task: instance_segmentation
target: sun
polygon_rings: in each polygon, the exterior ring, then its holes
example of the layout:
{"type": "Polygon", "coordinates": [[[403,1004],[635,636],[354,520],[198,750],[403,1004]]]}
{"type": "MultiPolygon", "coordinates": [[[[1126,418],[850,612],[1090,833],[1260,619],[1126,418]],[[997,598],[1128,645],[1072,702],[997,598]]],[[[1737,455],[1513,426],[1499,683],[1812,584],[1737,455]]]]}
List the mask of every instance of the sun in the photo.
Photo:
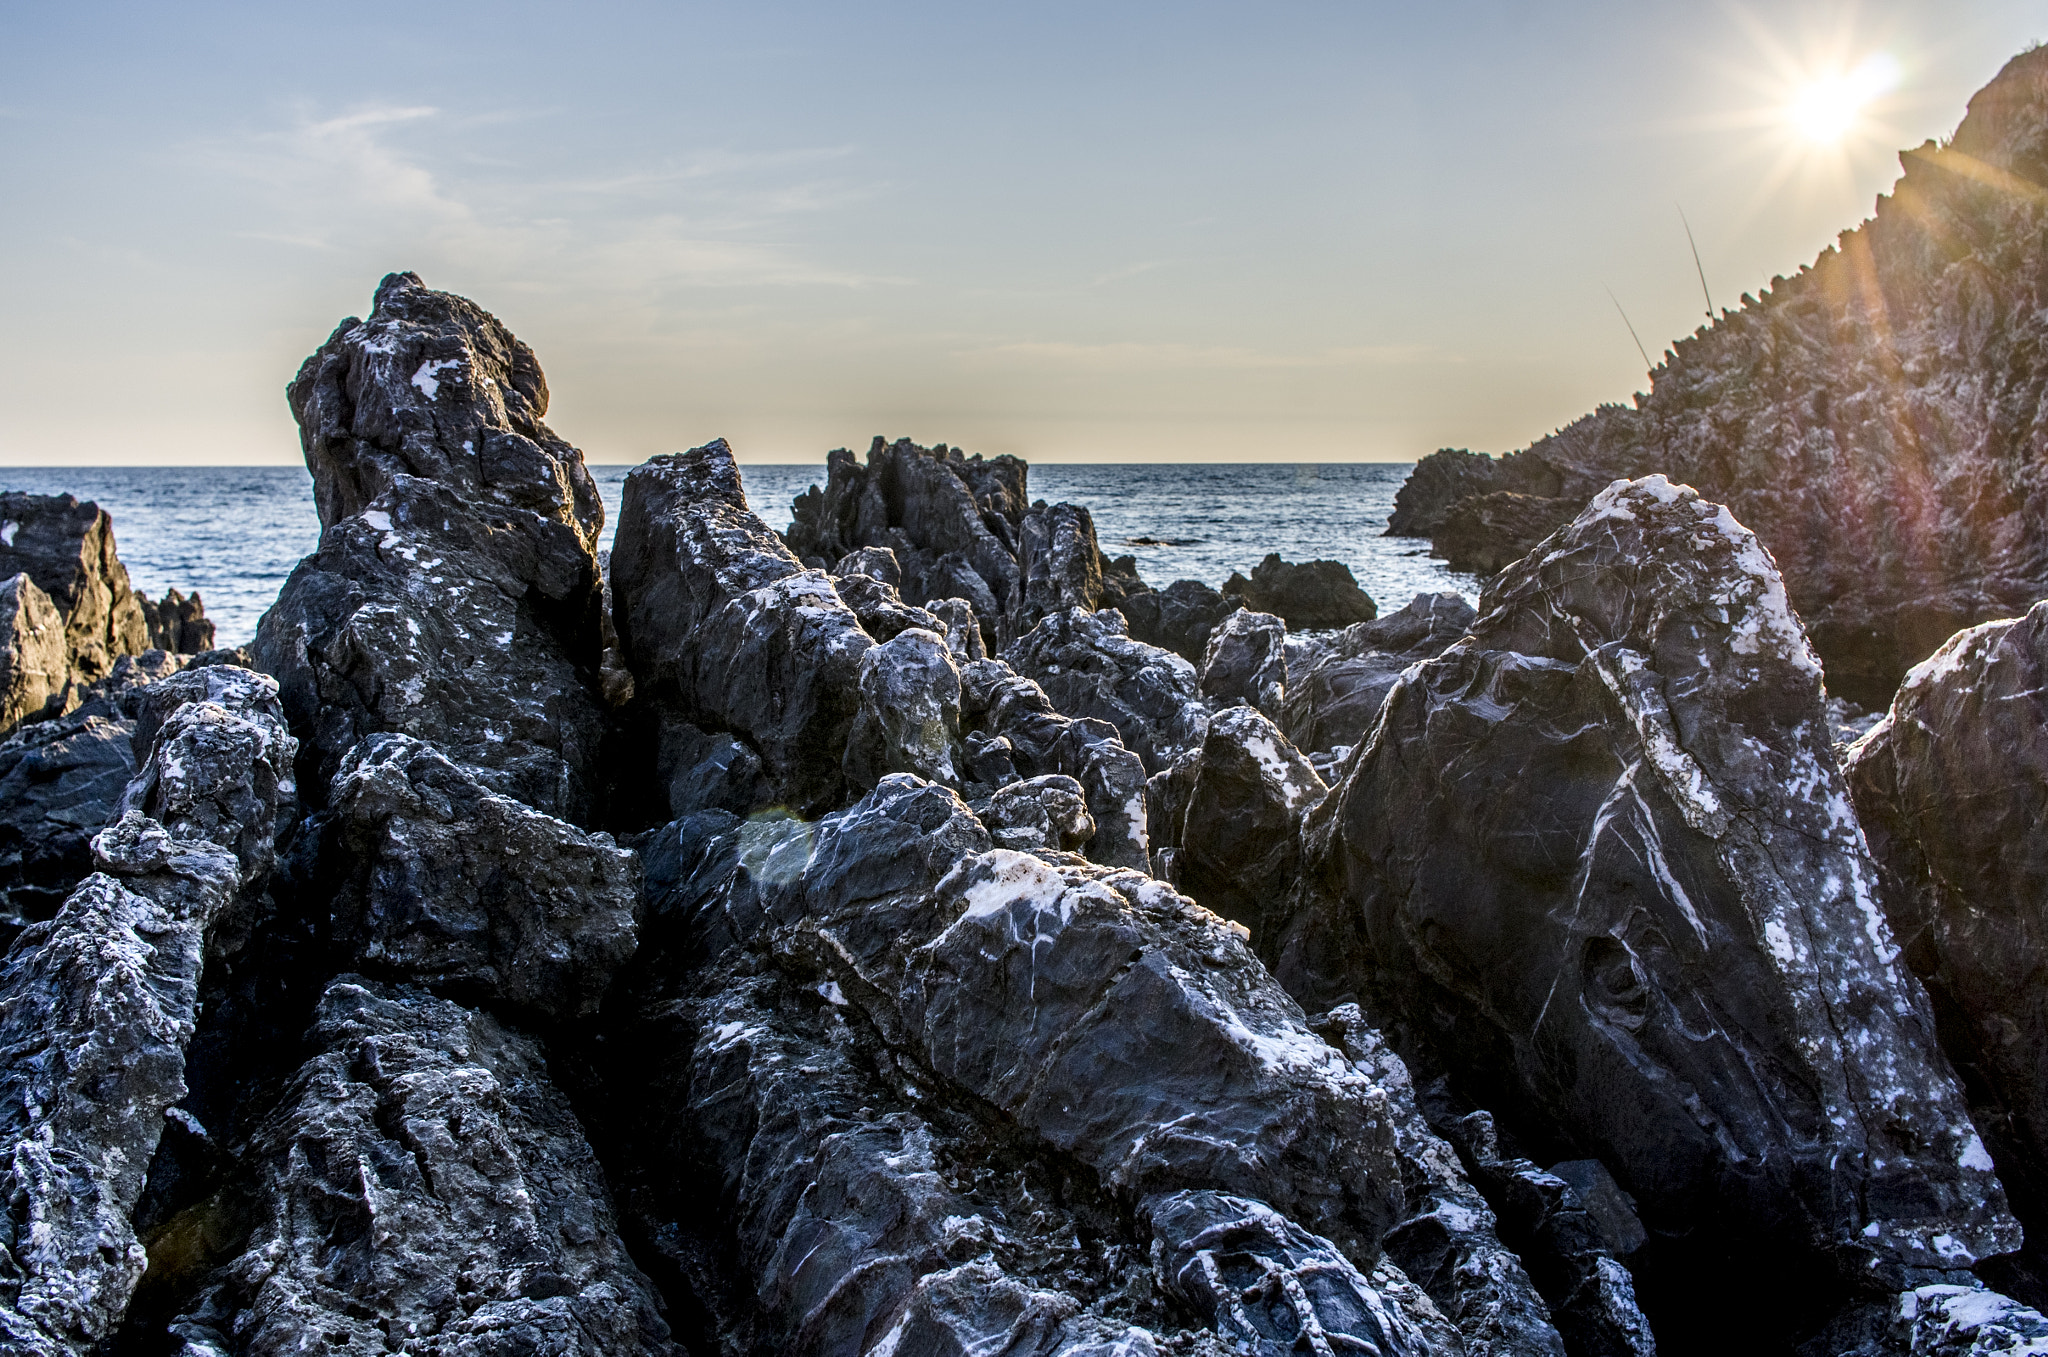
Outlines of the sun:
{"type": "Polygon", "coordinates": [[[1813,78],[1799,90],[1785,108],[1785,120],[1800,137],[1819,146],[1839,145],[1857,128],[1867,108],[1897,87],[1900,71],[1898,63],[1886,53],[1874,53],[1847,71],[1836,71],[1813,78]]]}

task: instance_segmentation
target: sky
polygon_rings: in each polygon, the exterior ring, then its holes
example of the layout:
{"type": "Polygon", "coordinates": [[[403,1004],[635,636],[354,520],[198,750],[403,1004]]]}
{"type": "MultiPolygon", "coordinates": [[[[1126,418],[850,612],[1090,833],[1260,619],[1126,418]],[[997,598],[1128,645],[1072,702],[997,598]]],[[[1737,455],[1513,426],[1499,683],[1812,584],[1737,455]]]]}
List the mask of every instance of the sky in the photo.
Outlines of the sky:
{"type": "Polygon", "coordinates": [[[395,269],[476,299],[535,349],[553,391],[548,423],[595,462],[630,462],[726,436],[745,461],[806,463],[879,434],[1045,461],[1409,461],[1444,445],[1506,452],[1648,384],[1630,325],[1651,355],[1704,320],[1701,278],[1719,307],[1810,261],[1896,180],[1897,150],[1949,134],[1972,93],[2048,29],[2048,1],[1511,4],[1501,0],[1212,3],[529,4],[45,4],[0,0],[0,465],[292,463],[300,450],[282,390],[300,362],[395,269]]]}

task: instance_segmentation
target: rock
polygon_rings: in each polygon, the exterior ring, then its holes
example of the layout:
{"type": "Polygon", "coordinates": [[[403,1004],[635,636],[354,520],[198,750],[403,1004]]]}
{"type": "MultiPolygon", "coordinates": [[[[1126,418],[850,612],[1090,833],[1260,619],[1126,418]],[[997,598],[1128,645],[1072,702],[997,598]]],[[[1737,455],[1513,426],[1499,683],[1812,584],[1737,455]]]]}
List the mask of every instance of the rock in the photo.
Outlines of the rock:
{"type": "MultiPolygon", "coordinates": [[[[1422,503],[1503,491],[1586,503],[1614,478],[1663,473],[1726,505],[1773,553],[1837,696],[1870,708],[1885,704],[1907,670],[1960,628],[2021,612],[2048,592],[2048,502],[2040,459],[2041,393],[2048,378],[2032,319],[2043,308],[2044,250],[2029,197],[2011,186],[2048,182],[2048,55],[2019,54],[1974,99],[1952,138],[1904,153],[1903,174],[1869,220],[1803,267],[1674,345],[1635,406],[1605,406],[1455,487],[1448,453],[1417,466],[1416,516],[1396,515],[1397,531],[1436,532],[1422,503]]],[[[1507,560],[1516,548],[1505,542],[1492,553],[1507,560]]]]}
{"type": "Polygon", "coordinates": [[[846,741],[845,768],[849,787],[867,789],[891,773],[906,773],[957,788],[963,784],[964,752],[961,735],[961,678],[944,638],[932,630],[912,629],[864,652],[859,677],[860,707],[846,741]]]}
{"type": "Polygon", "coordinates": [[[550,814],[585,823],[596,813],[600,780],[595,764],[604,728],[602,586],[595,548],[603,523],[602,505],[579,453],[544,426],[547,387],[531,352],[494,318],[464,298],[429,290],[409,272],[384,278],[368,321],[345,320],[288,388],[324,528],[318,552],[302,561],[259,626],[254,650],[261,668],[276,675],[302,751],[300,782],[323,794],[350,748],[373,733],[401,733],[436,744],[503,792],[550,814]]]}
{"type": "Polygon", "coordinates": [[[190,1353],[320,1351],[382,1354],[395,1334],[409,1353],[501,1352],[664,1354],[674,1351],[652,1289],[621,1244],[601,1169],[536,1043],[492,1018],[407,988],[343,976],[325,989],[307,1038],[313,1052],[242,1153],[251,1201],[249,1242],[170,1329],[190,1353]]]}
{"type": "Polygon", "coordinates": [[[941,632],[945,626],[932,612],[904,604],[895,588],[879,579],[863,574],[835,577],[833,586],[840,598],[854,614],[864,632],[876,640],[885,642],[912,628],[941,632]]]}
{"type": "Polygon", "coordinates": [[[63,619],[45,592],[24,571],[0,584],[0,735],[12,730],[26,720],[43,715],[52,698],[63,692],[70,672],[63,619]]]}
{"type": "Polygon", "coordinates": [[[1081,784],[1096,833],[1083,849],[1092,861],[1146,871],[1150,861],[1146,800],[1146,772],[1140,757],[1123,746],[1115,727],[1103,720],[1070,718],[1057,711],[1043,689],[999,661],[983,660],[962,666],[962,724],[970,779],[965,791],[976,798],[1016,780],[1052,775],[1070,776],[1081,784]]]}
{"type": "Polygon", "coordinates": [[[1976,1286],[1939,1284],[1922,1286],[1880,1302],[1854,1307],[1836,1320],[1822,1335],[1800,1346],[1799,1357],[2042,1357],[2048,1353],[2048,1317],[1999,1293],[1976,1286]]]}
{"type": "Polygon", "coordinates": [[[126,571],[116,553],[111,518],[95,504],[68,495],[52,496],[0,491],[0,580],[25,572],[62,615],[71,682],[82,688],[108,675],[119,656],[139,653],[149,647],[146,629],[126,571]]]}
{"type": "Polygon", "coordinates": [[[1467,450],[1444,448],[1419,461],[1397,493],[1386,536],[1431,537],[1437,532],[1450,508],[1461,500],[1495,491],[1503,464],[1484,454],[1475,454],[1467,450]]]}
{"type": "Polygon", "coordinates": [[[1540,497],[1506,490],[1462,498],[1444,513],[1441,523],[1432,534],[1434,551],[1451,569],[1486,576],[1496,573],[1536,548],[1553,533],[1573,520],[1584,502],[1569,498],[1540,497]]]}
{"type": "Polygon", "coordinates": [[[776,801],[775,789],[765,778],[760,759],[750,747],[728,734],[707,732],[681,719],[668,719],[661,724],[657,765],[668,772],[665,803],[678,817],[713,808],[743,814],[776,801]]]}
{"type": "Polygon", "coordinates": [[[1457,593],[1419,594],[1404,609],[1371,622],[1356,624],[1330,636],[1289,639],[1286,662],[1286,699],[1279,719],[1293,744],[1306,751],[1325,751],[1361,743],[1376,717],[1385,697],[1404,670],[1417,661],[1435,657],[1466,633],[1477,614],[1457,593]]]}
{"type": "Polygon", "coordinates": [[[1967,1077],[1975,1123],[1983,1130],[1999,1174],[2031,1235],[2048,1229],[2048,1094],[2040,1075],[2048,1054],[2048,998],[2039,981],[2048,959],[2048,857],[2039,830],[2048,799],[2048,605],[2038,603],[2024,617],[1965,629],[1908,674],[1888,713],[1850,752],[1846,772],[1849,791],[1881,875],[1886,915],[1909,964],[1929,988],[1946,1050],[1967,1077]]]}
{"type": "Polygon", "coordinates": [[[970,805],[997,846],[1027,852],[1042,849],[1079,853],[1096,834],[1096,824],[1088,812],[1085,791],[1077,781],[1063,775],[1053,774],[1004,784],[984,801],[970,805]]]}
{"type": "MultiPolygon", "coordinates": [[[[665,724],[679,720],[732,735],[757,756],[776,800],[808,815],[836,805],[843,789],[842,761],[860,700],[859,678],[865,654],[874,644],[822,571],[808,570],[749,509],[732,452],[722,440],[681,455],[656,457],[628,474],[612,561],[615,623],[639,695],[665,724]]],[[[659,780],[667,785],[676,770],[663,768],[659,780]]]]}
{"type": "Polygon", "coordinates": [[[1046,507],[1042,501],[1027,511],[1019,523],[1017,552],[1022,595],[1012,619],[1012,635],[1023,635],[1046,616],[1076,608],[1091,612],[1104,605],[1103,561],[1097,546],[1091,514],[1083,507],[1065,503],[1046,507]]]}
{"type": "Polygon", "coordinates": [[[232,899],[241,882],[234,857],[209,842],[177,840],[141,815],[132,815],[94,840],[100,869],[74,891],[54,920],[29,926],[14,942],[0,971],[0,1185],[11,1205],[0,1226],[0,1329],[10,1351],[34,1354],[87,1353],[113,1335],[148,1261],[130,1223],[170,1106],[185,1094],[184,1051],[196,1018],[206,925],[232,899]]]}
{"type": "Polygon", "coordinates": [[[150,600],[146,595],[136,594],[136,601],[143,617],[148,646],[173,653],[200,654],[214,649],[215,625],[204,617],[203,601],[195,591],[189,598],[172,588],[160,602],[150,600]]]}
{"type": "Polygon", "coordinates": [[[1288,669],[1285,623],[1271,614],[1240,608],[1212,630],[1200,670],[1201,693],[1219,708],[1242,704],[1250,705],[1277,719],[1284,707],[1288,669]]]}
{"type": "Polygon", "coordinates": [[[836,579],[863,574],[893,588],[902,585],[903,574],[893,551],[883,546],[868,546],[854,549],[839,558],[829,571],[836,579]]]}
{"type": "MultiPolygon", "coordinates": [[[[1416,1048],[1442,1049],[1462,1095],[1530,1137],[1600,1159],[1638,1203],[1650,1231],[1689,1242],[1667,1258],[1691,1299],[1713,1294],[1712,1241],[1737,1241],[1742,1259],[1821,1278],[1790,1303],[1818,1305],[1841,1279],[1959,1268],[2013,1249],[2018,1239],[1918,990],[1873,899],[1874,872],[1832,758],[1818,669],[1767,553],[1725,510],[1657,477],[1611,487],[1564,533],[1492,584],[1469,637],[1403,676],[1341,782],[1310,816],[1301,908],[1269,953],[1289,990],[1315,1006],[1354,998],[1416,1048]]],[[[1710,1312],[1691,1311],[1686,1323],[1727,1323],[1710,1312]]]]}
{"type": "MultiPolygon", "coordinates": [[[[301,740],[300,786],[317,801],[351,750],[370,735],[393,732],[434,744],[502,793],[571,822],[586,822],[596,813],[605,711],[596,686],[603,650],[595,624],[574,643],[556,628],[534,581],[503,564],[504,534],[443,485],[402,474],[372,506],[325,529],[318,551],[301,562],[260,624],[254,648],[260,668],[276,676],[292,728],[301,740]]],[[[590,598],[597,598],[593,561],[590,598]]]]}
{"type": "Polygon", "coordinates": [[[1159,771],[1200,740],[1208,716],[1193,667],[1175,654],[1131,640],[1120,614],[1112,610],[1092,614],[1079,608],[1046,617],[1036,628],[1007,647],[1002,658],[1017,672],[1039,684],[1061,712],[1077,717],[1099,719],[1115,727],[1126,746],[1141,757],[1149,773],[1159,771]]]}
{"type": "Polygon", "coordinates": [[[1223,594],[1201,581],[1180,580],[1158,590],[1132,595],[1115,605],[1127,620],[1129,633],[1135,640],[1171,651],[1197,665],[1203,661],[1212,627],[1242,606],[1242,599],[1227,600],[1223,594]]]}
{"type": "Polygon", "coordinates": [[[1291,630],[1305,630],[1339,628],[1375,619],[1377,609],[1372,599],[1359,588],[1348,567],[1333,561],[1314,561],[1296,564],[1285,562],[1277,553],[1271,553],[1254,569],[1249,579],[1235,572],[1222,588],[1225,595],[1241,595],[1248,608],[1280,616],[1291,630]]]}
{"type": "Polygon", "coordinates": [[[472,773],[434,748],[402,734],[373,735],[349,753],[330,792],[321,877],[334,891],[330,905],[332,937],[352,965],[379,970],[478,1003],[513,1006],[553,1021],[593,1015],[614,974],[635,951],[637,894],[632,857],[604,833],[587,833],[489,789],[472,773]]]}
{"type": "Polygon", "coordinates": [[[1329,788],[1268,718],[1246,705],[1220,711],[1210,722],[1203,743],[1151,782],[1154,844],[1173,853],[1173,885],[1209,909],[1246,927],[1256,948],[1286,921],[1285,892],[1300,868],[1302,818],[1325,796],[1329,788]]]}
{"type": "Polygon", "coordinates": [[[957,663],[964,664],[988,658],[986,645],[973,606],[967,599],[952,598],[931,601],[928,610],[938,622],[957,663]]]}

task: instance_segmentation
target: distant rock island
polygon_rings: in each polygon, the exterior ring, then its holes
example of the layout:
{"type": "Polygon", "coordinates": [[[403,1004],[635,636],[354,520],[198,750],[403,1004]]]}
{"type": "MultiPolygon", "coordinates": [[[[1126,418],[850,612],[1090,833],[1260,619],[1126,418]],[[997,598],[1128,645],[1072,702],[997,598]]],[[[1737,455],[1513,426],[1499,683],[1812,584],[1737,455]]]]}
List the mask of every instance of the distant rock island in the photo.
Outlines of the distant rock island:
{"type": "Polygon", "coordinates": [[[2048,53],[2028,53],[1979,96],[1953,144],[1916,154],[1890,206],[1821,265],[1682,345],[1640,410],[1609,409],[1500,462],[1443,452],[1419,465],[1394,522],[1491,574],[1478,607],[1444,593],[1381,609],[1342,565],[1267,557],[1247,574],[1155,586],[1101,547],[1087,507],[1031,499],[1026,463],[900,439],[837,452],[777,532],[723,439],[647,461],[627,475],[613,548],[583,454],[545,423],[550,393],[535,354],[480,305],[394,272],[289,383],[322,530],[244,650],[216,650],[196,597],[135,597],[102,511],[67,497],[0,496],[6,732],[1,744],[0,1348],[25,1354],[838,1355],[849,1357],[1612,1357],[1735,1352],[1805,1357],[1975,1357],[2048,1352],[2048,868],[2048,622],[2029,373],[2048,171],[2048,53]],[[1848,724],[1843,692],[1884,715],[1848,724]]]}

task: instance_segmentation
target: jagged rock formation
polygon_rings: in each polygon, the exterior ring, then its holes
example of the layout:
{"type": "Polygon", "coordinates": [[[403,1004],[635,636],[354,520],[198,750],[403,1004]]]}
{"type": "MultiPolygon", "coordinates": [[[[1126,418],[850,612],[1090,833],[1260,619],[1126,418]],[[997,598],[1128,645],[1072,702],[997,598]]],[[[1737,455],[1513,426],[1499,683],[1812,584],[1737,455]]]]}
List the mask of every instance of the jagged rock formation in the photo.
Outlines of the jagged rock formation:
{"type": "Polygon", "coordinates": [[[96,506],[71,497],[0,492],[0,736],[26,722],[65,714],[85,700],[83,691],[110,676],[119,659],[156,647],[174,654],[198,654],[213,649],[214,632],[196,593],[189,599],[172,589],[160,605],[134,592],[116,552],[110,516],[96,506]]]}
{"type": "Polygon", "coordinates": [[[1285,704],[1288,669],[1285,624],[1276,616],[1240,608],[1212,630],[1200,667],[1200,688],[1204,697],[1220,708],[1244,703],[1277,718],[1285,704]]]}
{"type": "Polygon", "coordinates": [[[1686,1295],[1712,1294],[1713,1237],[1741,1238],[1746,1266],[1777,1258],[1811,1290],[1966,1266],[2016,1247],[2019,1239],[1917,986],[1906,972],[1874,897],[1874,872],[1834,763],[1815,660],[1768,555],[1726,510],[1654,476],[1605,490],[1568,530],[1492,584],[1468,638],[1403,675],[1340,783],[1310,817],[1303,903],[1269,952],[1289,989],[1311,1005],[1353,998],[1447,1071],[1465,1096],[1559,1158],[1598,1157],[1640,1203],[1645,1223],[1684,1260],[1686,1295]]]}
{"type": "Polygon", "coordinates": [[[1961,626],[2021,612],[2048,591],[2048,502],[2039,450],[2048,370],[2040,359],[2048,253],[2036,219],[2048,176],[2048,52],[2018,55],[1979,93],[1948,144],[1929,143],[1902,156],[1904,175],[1870,220],[1808,267],[1673,347],[1638,407],[1608,406],[1498,463],[1449,450],[1424,461],[1398,500],[1390,531],[1438,536],[1438,547],[1479,569],[1520,556],[1544,530],[1616,478],[1662,472],[1727,505],[1772,551],[1836,693],[1865,706],[1882,706],[1906,670],[1961,626]],[[1457,550],[1441,535],[1457,524],[1457,550]]]}
{"type": "Polygon", "coordinates": [[[1221,590],[1225,596],[1241,596],[1251,610],[1278,615],[1294,630],[1332,629],[1372,621],[1376,615],[1375,602],[1359,588],[1348,567],[1335,561],[1314,561],[1296,564],[1286,562],[1275,552],[1265,557],[1248,578],[1234,571],[1221,590]]]}
{"type": "MultiPolygon", "coordinates": [[[[1313,1035],[1229,926],[1139,874],[997,848],[967,806],[945,789],[895,775],[849,810],[811,825],[704,813],[658,831],[647,844],[651,956],[636,964],[634,1049],[673,1052],[657,1075],[637,1160],[697,1162],[721,1184],[725,1213],[709,1219],[663,1180],[635,1184],[636,1211],[709,1305],[706,1337],[813,1351],[864,1351],[929,1326],[1011,1337],[1030,1352],[1079,1352],[1106,1339],[1146,1352],[1179,1311],[1262,1354],[1343,1345],[1346,1333],[1384,1352],[1558,1352],[1541,1303],[1514,1267],[1444,1270],[1443,1293],[1454,1302],[1485,1289],[1521,1326],[1459,1330],[1379,1252],[1388,1228],[1439,1208],[1430,1191],[1476,1196],[1442,1155],[1435,1184],[1410,1190],[1378,1084],[1313,1035]],[[717,1219],[731,1221],[738,1257],[722,1245],[717,1219]],[[973,1304],[936,1304],[935,1289],[973,1304]]],[[[1464,1240],[1488,1236],[1483,1207],[1468,1217],[1440,1211],[1464,1240]]]]}
{"type": "Polygon", "coordinates": [[[1194,667],[1172,653],[1131,640],[1117,611],[1090,612],[1079,607],[1049,615],[1004,651],[1004,659],[1014,670],[1039,684],[1061,712],[1109,723],[1152,772],[1158,771],[1200,740],[1208,715],[1194,667]]]}
{"type": "Polygon", "coordinates": [[[1169,650],[1196,665],[1202,664],[1213,627],[1242,606],[1242,598],[1229,598],[1204,582],[1180,579],[1159,590],[1149,590],[1132,595],[1116,605],[1126,619],[1130,636],[1142,643],[1169,650]]]}
{"type": "Polygon", "coordinates": [[[1363,739],[1396,681],[1411,664],[1435,657],[1464,635],[1477,614],[1459,594],[1417,595],[1404,609],[1369,623],[1357,624],[1331,636],[1289,639],[1286,659],[1287,685],[1280,720],[1291,742],[1312,754],[1347,752],[1363,739]]]}
{"type": "Polygon", "coordinates": [[[350,749],[373,733],[398,732],[436,745],[498,791],[569,822],[586,823],[595,812],[600,783],[595,766],[603,733],[601,591],[595,551],[603,509],[579,454],[540,423],[548,395],[534,356],[495,319],[465,299],[427,289],[409,272],[383,279],[369,320],[346,319],[301,370],[289,391],[324,528],[319,550],[299,565],[260,624],[253,651],[261,668],[276,675],[302,747],[300,781],[309,794],[322,796],[350,749]]]}
{"type": "Polygon", "coordinates": [[[2048,963],[2048,857],[2039,834],[2048,801],[2048,605],[2039,603],[2022,618],[1989,623],[1961,632],[1909,674],[1884,719],[1852,749],[1846,770],[1849,791],[1883,880],[1886,914],[1907,962],[1929,987],[1945,1044],[1972,1092],[1972,1111],[2030,1236],[2048,1228],[2048,1094],[2040,1075],[2048,1050],[2048,991],[2041,982],[2048,963]]]}

